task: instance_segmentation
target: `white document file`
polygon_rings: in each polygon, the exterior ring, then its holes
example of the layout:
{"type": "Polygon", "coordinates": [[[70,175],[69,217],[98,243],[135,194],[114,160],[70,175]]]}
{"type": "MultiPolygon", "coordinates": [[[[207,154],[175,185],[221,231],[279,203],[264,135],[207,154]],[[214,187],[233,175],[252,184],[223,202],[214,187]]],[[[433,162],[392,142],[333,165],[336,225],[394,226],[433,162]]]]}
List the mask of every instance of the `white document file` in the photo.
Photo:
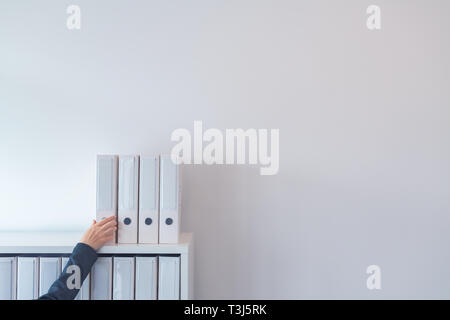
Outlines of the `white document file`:
{"type": "Polygon", "coordinates": [[[91,271],[91,300],[112,300],[112,257],[99,257],[93,267],[91,271]]]}
{"type": "Polygon", "coordinates": [[[138,238],[137,234],[138,230],[138,202],[139,180],[139,156],[119,156],[119,175],[118,216],[118,243],[126,243],[130,244],[137,243],[138,238]]]}
{"type": "Polygon", "coordinates": [[[113,260],[114,265],[113,270],[114,274],[113,283],[113,300],[134,300],[135,276],[135,258],[131,257],[114,257],[113,260]]]}
{"type": "Polygon", "coordinates": [[[61,268],[61,263],[60,258],[54,257],[41,257],[39,267],[39,296],[46,294],[51,286],[55,280],[59,277],[61,268]]]}
{"type": "MultiPolygon", "coordinates": [[[[97,180],[96,199],[97,203],[96,208],[96,221],[98,222],[110,216],[117,216],[117,188],[118,172],[118,157],[113,155],[97,155],[97,180]]],[[[113,243],[117,242],[116,237],[113,242],[113,243]]]]}
{"type": "Polygon", "coordinates": [[[157,263],[158,257],[136,257],[136,281],[135,300],[157,300],[157,273],[157,263]]]}
{"type": "MultiPolygon", "coordinates": [[[[77,295],[74,300],[90,300],[90,274],[88,274],[88,275],[82,284],[80,289],[77,295]]],[[[61,272],[63,271],[69,260],[69,258],[68,257],[64,257],[63,256],[61,265],[62,267],[61,272]]]]}
{"type": "Polygon", "coordinates": [[[176,300],[180,298],[180,257],[174,257],[160,256],[159,259],[158,282],[158,300],[176,300]]]}
{"type": "Polygon", "coordinates": [[[30,300],[38,298],[38,278],[39,258],[33,257],[19,257],[17,261],[17,300],[30,300]]]}
{"type": "Polygon", "coordinates": [[[16,258],[12,257],[0,257],[0,300],[16,300],[16,258]]]}
{"type": "Polygon", "coordinates": [[[148,157],[140,156],[140,163],[139,196],[139,243],[158,243],[159,223],[159,157],[148,157]]]}
{"type": "Polygon", "coordinates": [[[160,162],[160,222],[159,243],[178,243],[179,239],[180,217],[180,187],[179,166],[173,163],[170,155],[162,155],[160,162]]]}

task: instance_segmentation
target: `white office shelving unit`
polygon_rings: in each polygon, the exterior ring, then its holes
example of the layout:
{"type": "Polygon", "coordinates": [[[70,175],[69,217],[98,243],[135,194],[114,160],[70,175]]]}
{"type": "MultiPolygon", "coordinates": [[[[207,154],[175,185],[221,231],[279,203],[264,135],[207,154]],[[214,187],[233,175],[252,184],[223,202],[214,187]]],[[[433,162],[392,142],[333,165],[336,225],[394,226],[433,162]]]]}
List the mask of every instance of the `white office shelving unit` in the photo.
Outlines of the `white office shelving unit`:
{"type": "MultiPolygon", "coordinates": [[[[76,244],[82,236],[82,232],[0,232],[0,256],[29,255],[61,254],[63,255],[70,254],[76,244]]],[[[175,244],[117,244],[102,247],[97,254],[114,255],[122,254],[133,255],[145,254],[148,255],[180,255],[180,299],[193,299],[193,237],[192,233],[181,233],[179,243],[175,244]]]]}

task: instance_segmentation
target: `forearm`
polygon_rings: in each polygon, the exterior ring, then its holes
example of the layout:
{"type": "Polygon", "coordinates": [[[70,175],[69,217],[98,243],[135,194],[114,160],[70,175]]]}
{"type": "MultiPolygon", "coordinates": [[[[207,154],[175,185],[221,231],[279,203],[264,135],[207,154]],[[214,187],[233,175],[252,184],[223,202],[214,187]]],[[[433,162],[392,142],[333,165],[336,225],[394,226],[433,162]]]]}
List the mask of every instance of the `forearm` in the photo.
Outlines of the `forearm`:
{"type": "Polygon", "coordinates": [[[78,266],[80,271],[80,285],[81,285],[89,273],[97,258],[97,255],[94,249],[83,243],[78,243],[75,247],[70,257],[68,262],[64,268],[62,273],[58,279],[53,283],[48,292],[48,293],[38,298],[41,300],[73,300],[79,292],[79,289],[69,289],[67,281],[73,274],[73,272],[66,273],[67,268],[72,265],[78,266]]]}

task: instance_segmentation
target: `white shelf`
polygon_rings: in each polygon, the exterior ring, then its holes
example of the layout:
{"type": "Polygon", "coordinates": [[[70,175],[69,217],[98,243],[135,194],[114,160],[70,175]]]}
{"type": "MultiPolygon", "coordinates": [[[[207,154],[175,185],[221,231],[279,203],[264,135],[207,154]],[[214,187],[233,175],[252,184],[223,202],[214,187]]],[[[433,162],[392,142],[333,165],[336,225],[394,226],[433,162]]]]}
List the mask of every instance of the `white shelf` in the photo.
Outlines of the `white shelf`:
{"type": "MultiPolygon", "coordinates": [[[[79,241],[83,232],[0,232],[0,254],[70,254],[75,246],[79,241]]],[[[176,244],[119,244],[103,247],[97,252],[100,254],[187,254],[192,241],[192,233],[182,233],[180,236],[180,243],[176,244]]]]}

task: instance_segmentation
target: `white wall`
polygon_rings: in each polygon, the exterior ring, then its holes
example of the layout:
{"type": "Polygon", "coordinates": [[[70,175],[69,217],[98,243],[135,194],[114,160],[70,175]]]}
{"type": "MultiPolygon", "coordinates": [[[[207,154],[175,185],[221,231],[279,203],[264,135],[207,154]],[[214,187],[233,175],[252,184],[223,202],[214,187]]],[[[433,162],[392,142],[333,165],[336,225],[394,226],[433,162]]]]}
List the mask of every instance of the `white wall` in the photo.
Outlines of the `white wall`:
{"type": "Polygon", "coordinates": [[[196,249],[195,292],[197,298],[450,298],[450,214],[450,128],[449,1],[405,1],[191,0],[151,1],[0,1],[0,230],[79,230],[88,226],[95,211],[95,155],[101,153],[167,153],[173,145],[169,134],[178,127],[192,128],[194,120],[202,120],[206,128],[280,128],[280,174],[260,177],[258,166],[191,166],[184,169],[182,230],[194,232],[196,249]],[[366,9],[371,3],[382,6],[382,30],[370,33],[365,26],[366,9]],[[367,291],[365,268],[372,263],[382,267],[382,291],[367,291]],[[82,11],[82,30],[66,30],[67,5],[79,4],[82,11]]]}

